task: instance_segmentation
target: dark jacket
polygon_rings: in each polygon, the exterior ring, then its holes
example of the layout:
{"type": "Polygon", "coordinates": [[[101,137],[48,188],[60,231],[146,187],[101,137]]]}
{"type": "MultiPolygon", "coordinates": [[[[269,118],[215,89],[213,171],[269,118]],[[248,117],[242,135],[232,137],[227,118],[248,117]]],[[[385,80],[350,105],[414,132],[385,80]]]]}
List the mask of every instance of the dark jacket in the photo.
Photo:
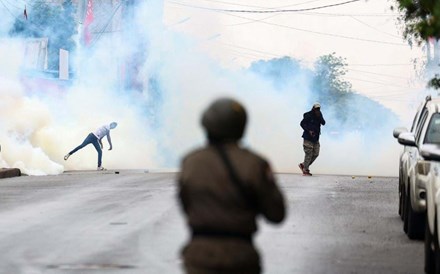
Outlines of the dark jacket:
{"type": "Polygon", "coordinates": [[[256,204],[251,204],[240,192],[231,180],[224,163],[214,147],[210,145],[192,152],[184,158],[178,184],[179,199],[190,229],[195,235],[186,246],[183,252],[185,266],[213,269],[230,269],[230,273],[235,273],[232,269],[255,269],[255,272],[250,271],[246,273],[259,273],[260,262],[258,254],[251,241],[243,240],[242,238],[250,239],[257,229],[256,222],[256,216],[261,215],[271,222],[278,223],[285,218],[285,206],[283,196],[275,180],[267,161],[249,150],[241,148],[236,143],[231,143],[224,146],[226,152],[234,169],[247,190],[253,194],[256,204]],[[219,236],[210,236],[210,234],[219,236]]]}
{"type": "Polygon", "coordinates": [[[302,136],[304,139],[312,142],[315,143],[319,141],[320,131],[320,129],[321,125],[325,125],[325,121],[322,114],[319,116],[315,114],[314,110],[304,113],[303,118],[303,119],[300,124],[304,131],[302,136]]]}

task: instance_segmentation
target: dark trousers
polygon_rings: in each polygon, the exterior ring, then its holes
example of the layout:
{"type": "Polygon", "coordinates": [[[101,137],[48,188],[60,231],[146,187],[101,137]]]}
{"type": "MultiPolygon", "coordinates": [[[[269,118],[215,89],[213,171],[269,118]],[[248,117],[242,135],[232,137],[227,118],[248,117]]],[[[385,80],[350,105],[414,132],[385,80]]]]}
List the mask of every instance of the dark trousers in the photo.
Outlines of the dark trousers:
{"type": "Polygon", "coordinates": [[[102,161],[102,150],[98,141],[98,138],[92,133],[90,133],[85,139],[82,144],[78,146],[70,152],[68,153],[71,155],[83,148],[89,144],[93,144],[93,145],[98,153],[98,167],[101,167],[102,161]]]}

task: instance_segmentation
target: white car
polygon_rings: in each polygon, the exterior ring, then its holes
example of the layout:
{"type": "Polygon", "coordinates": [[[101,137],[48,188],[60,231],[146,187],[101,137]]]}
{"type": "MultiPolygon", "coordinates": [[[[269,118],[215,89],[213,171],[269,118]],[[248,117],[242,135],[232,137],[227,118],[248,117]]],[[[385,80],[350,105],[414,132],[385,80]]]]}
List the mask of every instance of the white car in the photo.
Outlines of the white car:
{"type": "Polygon", "coordinates": [[[419,179],[424,182],[426,189],[426,213],[425,236],[425,273],[440,273],[440,221],[439,217],[440,211],[440,136],[440,122],[438,125],[438,130],[436,133],[439,137],[437,145],[424,145],[421,149],[421,154],[425,160],[418,163],[419,179]]]}
{"type": "Polygon", "coordinates": [[[426,189],[424,181],[419,179],[417,167],[417,163],[423,159],[419,151],[422,145],[426,144],[435,143],[432,138],[432,134],[426,133],[433,129],[436,122],[440,122],[440,98],[432,99],[428,97],[419,109],[413,124],[412,132],[403,132],[397,135],[399,143],[405,145],[404,151],[401,157],[401,170],[399,176],[401,184],[399,183],[401,210],[404,222],[404,230],[410,239],[422,239],[424,236],[426,208],[426,189]]]}

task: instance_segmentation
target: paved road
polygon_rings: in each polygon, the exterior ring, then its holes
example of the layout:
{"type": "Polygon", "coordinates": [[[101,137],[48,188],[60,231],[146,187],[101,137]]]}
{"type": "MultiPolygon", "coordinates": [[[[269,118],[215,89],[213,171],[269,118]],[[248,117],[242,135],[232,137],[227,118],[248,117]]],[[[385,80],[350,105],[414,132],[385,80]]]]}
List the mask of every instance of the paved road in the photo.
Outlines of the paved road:
{"type": "MultiPolygon", "coordinates": [[[[0,273],[10,274],[65,273],[104,273],[181,274],[181,263],[178,254],[188,235],[186,228],[175,199],[174,173],[149,173],[141,171],[122,171],[118,174],[109,171],[104,173],[92,172],[75,172],[56,176],[34,177],[20,177],[0,180],[0,273]]],[[[423,273],[423,242],[408,240],[402,231],[402,224],[397,214],[397,178],[375,178],[343,176],[322,176],[304,177],[294,174],[279,174],[278,178],[289,204],[288,219],[280,226],[274,227],[260,221],[260,231],[255,240],[262,254],[266,273],[275,274],[316,273],[423,273]]]]}

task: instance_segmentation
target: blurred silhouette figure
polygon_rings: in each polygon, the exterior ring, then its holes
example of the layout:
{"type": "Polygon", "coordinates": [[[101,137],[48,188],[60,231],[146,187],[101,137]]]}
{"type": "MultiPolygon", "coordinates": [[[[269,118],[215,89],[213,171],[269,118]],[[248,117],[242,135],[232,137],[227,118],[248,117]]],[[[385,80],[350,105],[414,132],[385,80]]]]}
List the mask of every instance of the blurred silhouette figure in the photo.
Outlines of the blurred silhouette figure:
{"type": "Polygon", "coordinates": [[[208,141],[207,145],[188,154],[182,161],[181,170],[178,181],[179,199],[192,235],[182,252],[186,274],[256,274],[261,273],[260,257],[253,244],[253,236],[257,229],[256,218],[260,214],[270,221],[278,224],[285,218],[285,207],[283,195],[276,183],[269,164],[266,160],[250,150],[240,146],[239,142],[243,135],[247,118],[246,111],[240,103],[232,99],[225,98],[214,101],[204,113],[201,122],[206,132],[208,141]]]}

